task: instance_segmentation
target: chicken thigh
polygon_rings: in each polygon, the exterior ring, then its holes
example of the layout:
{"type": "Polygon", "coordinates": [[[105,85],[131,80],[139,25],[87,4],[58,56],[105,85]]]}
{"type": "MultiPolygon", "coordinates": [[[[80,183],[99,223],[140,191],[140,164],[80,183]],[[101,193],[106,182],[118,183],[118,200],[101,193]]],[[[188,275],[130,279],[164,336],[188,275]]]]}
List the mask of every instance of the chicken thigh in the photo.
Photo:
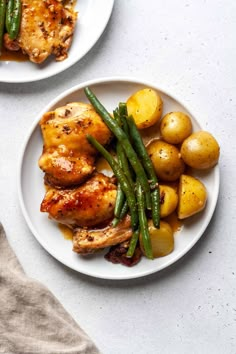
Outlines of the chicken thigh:
{"type": "Polygon", "coordinates": [[[39,160],[39,166],[45,173],[45,182],[48,184],[58,188],[65,188],[77,185],[84,182],[93,172],[95,168],[94,164],[97,153],[95,149],[87,140],[86,135],[91,134],[103,145],[107,144],[111,139],[111,133],[102,120],[90,104],[80,103],[70,103],[65,106],[58,108],[51,112],[47,112],[42,118],[40,124],[44,143],[42,155],[39,160]]]}
{"type": "Polygon", "coordinates": [[[109,226],[103,229],[93,230],[89,230],[80,228],[75,230],[73,238],[73,251],[77,253],[84,254],[94,253],[98,249],[109,247],[123,242],[129,240],[132,236],[132,231],[130,219],[129,214],[115,227],[109,226]]]}
{"type": "Polygon", "coordinates": [[[28,54],[31,61],[37,63],[42,63],[49,55],[54,54],[57,61],[63,60],[67,57],[67,53],[71,43],[77,18],[77,14],[73,9],[73,0],[67,0],[22,0],[22,14],[20,32],[17,39],[19,46],[24,53],[28,54]]]}
{"type": "Polygon", "coordinates": [[[80,186],[74,189],[66,189],[60,190],[49,187],[41,204],[41,212],[49,212],[49,217],[72,228],[77,226],[84,227],[94,227],[102,223],[105,223],[110,221],[114,214],[114,208],[116,199],[117,189],[114,178],[108,177],[100,173],[97,173],[87,181],[80,186]]]}

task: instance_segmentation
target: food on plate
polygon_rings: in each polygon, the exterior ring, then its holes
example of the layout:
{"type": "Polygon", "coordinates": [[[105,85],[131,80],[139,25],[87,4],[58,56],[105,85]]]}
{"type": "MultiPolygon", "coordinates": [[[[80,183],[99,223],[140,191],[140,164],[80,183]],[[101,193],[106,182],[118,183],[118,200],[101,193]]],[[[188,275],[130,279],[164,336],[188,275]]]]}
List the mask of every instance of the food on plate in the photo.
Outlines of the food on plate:
{"type": "Polygon", "coordinates": [[[180,153],[180,152],[176,146],[167,143],[159,139],[155,139],[147,147],[148,153],[153,163],[157,177],[164,181],[169,181],[167,182],[175,181],[179,178],[184,171],[185,165],[180,153]]]}
{"type": "MultiPolygon", "coordinates": [[[[162,257],[167,255],[173,251],[174,247],[174,235],[173,231],[171,227],[167,222],[163,221],[160,222],[160,226],[159,229],[154,227],[154,226],[151,220],[149,220],[148,227],[151,243],[153,255],[154,258],[162,257]]],[[[140,235],[140,243],[143,253],[145,253],[145,251],[143,248],[143,237],[141,233],[140,235]]]]}
{"type": "MultiPolygon", "coordinates": [[[[73,102],[44,114],[40,121],[43,140],[43,151],[39,161],[39,167],[45,172],[44,181],[46,188],[45,196],[41,204],[41,211],[48,213],[49,218],[69,227],[73,234],[73,251],[81,255],[93,254],[104,248],[110,248],[104,258],[113,263],[120,263],[130,267],[137,264],[143,256],[149,259],[167,256],[174,250],[176,228],[171,221],[176,216],[181,221],[203,210],[207,202],[207,190],[203,182],[194,176],[189,168],[192,165],[182,158],[181,153],[187,142],[196,133],[192,133],[192,125],[190,117],[183,112],[169,112],[162,118],[160,126],[166,127],[174,119],[175,124],[169,127],[165,136],[160,127],[161,140],[157,135],[157,130],[153,128],[153,132],[148,141],[142,137],[145,130],[130,113],[128,103],[120,102],[112,113],[105,108],[88,86],[83,90],[90,103],[73,102]],[[96,162],[102,157],[109,165],[111,170],[107,173],[98,169],[96,162]],[[175,146],[177,140],[171,139],[172,143],[163,140],[178,136],[179,147],[175,146]],[[176,136],[173,128],[176,124],[176,136]]],[[[147,88],[131,95],[143,98],[132,103],[134,111],[145,111],[142,105],[147,105],[146,113],[151,112],[149,102],[156,95],[154,90],[147,88]]],[[[210,141],[207,152],[208,156],[215,156],[215,145],[210,141]]],[[[157,128],[157,120],[153,119],[151,124],[157,128]]]]}
{"type": "Polygon", "coordinates": [[[162,118],[160,126],[160,132],[162,139],[168,143],[173,144],[179,144],[183,142],[192,132],[192,125],[190,117],[182,112],[172,112],[168,113],[162,118]]]}
{"type": "Polygon", "coordinates": [[[11,40],[15,40],[18,35],[21,23],[22,5],[21,0],[8,0],[7,4],[6,15],[6,29],[8,33],[11,40]]]}
{"type": "Polygon", "coordinates": [[[129,240],[132,236],[132,230],[130,221],[130,217],[128,215],[115,227],[109,226],[102,229],[89,230],[85,228],[76,228],[73,238],[73,249],[75,252],[83,254],[92,253],[99,249],[123,243],[125,241],[129,240]]]}
{"type": "Polygon", "coordinates": [[[12,51],[21,51],[28,56],[30,61],[39,64],[45,61],[51,54],[55,55],[55,60],[61,61],[67,58],[69,49],[71,45],[73,37],[77,16],[77,12],[74,11],[74,2],[70,0],[63,1],[59,0],[47,0],[43,1],[33,0],[9,0],[7,6],[5,19],[2,29],[4,34],[3,39],[3,46],[12,51]]]}
{"type": "Polygon", "coordinates": [[[206,204],[207,198],[207,193],[206,188],[202,182],[198,179],[192,176],[186,175],[181,175],[179,183],[179,193],[178,216],[179,219],[184,219],[198,213],[203,210],[206,204]]]}
{"type": "Polygon", "coordinates": [[[61,223],[69,225],[72,227],[94,227],[102,223],[110,221],[113,217],[117,191],[117,187],[114,179],[106,176],[100,173],[96,173],[85,182],[75,188],[65,189],[58,189],[48,186],[45,196],[41,204],[41,211],[49,213],[49,217],[61,223]]]}
{"type": "Polygon", "coordinates": [[[161,185],[161,183],[159,187],[160,191],[160,214],[161,218],[163,218],[169,215],[175,211],[178,204],[178,196],[176,188],[166,185],[161,185]]]}
{"type": "Polygon", "coordinates": [[[127,103],[128,114],[133,116],[135,122],[138,129],[143,129],[149,127],[158,122],[162,115],[163,103],[161,98],[159,94],[154,90],[150,88],[146,88],[136,92],[128,98],[127,103]]]}
{"type": "Polygon", "coordinates": [[[215,138],[209,132],[205,131],[200,131],[192,134],[184,141],[181,147],[181,155],[186,164],[187,164],[193,168],[200,169],[207,169],[212,167],[217,164],[219,159],[220,149],[219,145],[215,138]]]}
{"type": "Polygon", "coordinates": [[[44,145],[42,154],[39,160],[39,166],[45,173],[45,178],[48,184],[58,187],[70,187],[78,184],[84,181],[92,174],[95,169],[94,163],[97,152],[87,140],[86,135],[90,134],[97,138],[102,145],[107,144],[111,139],[112,135],[110,131],[103,122],[99,115],[94,110],[91,105],[76,102],[70,103],[65,106],[57,108],[53,111],[44,114],[40,122],[44,145]]]}
{"type": "Polygon", "coordinates": [[[111,262],[115,264],[122,264],[129,267],[136,265],[140,260],[142,256],[142,252],[141,252],[140,248],[136,248],[132,257],[127,257],[127,252],[129,248],[129,241],[126,241],[119,244],[112,246],[109,250],[105,255],[104,258],[110,262],[111,262]]]}
{"type": "Polygon", "coordinates": [[[90,135],[87,137],[89,141],[94,147],[98,149],[99,152],[103,154],[104,158],[108,161],[112,168],[114,173],[118,180],[122,190],[125,195],[126,195],[128,207],[129,207],[131,216],[131,221],[133,229],[136,229],[138,221],[137,219],[135,194],[127,180],[127,179],[123,170],[107,150],[103,148],[101,144],[93,137],[90,135]]]}

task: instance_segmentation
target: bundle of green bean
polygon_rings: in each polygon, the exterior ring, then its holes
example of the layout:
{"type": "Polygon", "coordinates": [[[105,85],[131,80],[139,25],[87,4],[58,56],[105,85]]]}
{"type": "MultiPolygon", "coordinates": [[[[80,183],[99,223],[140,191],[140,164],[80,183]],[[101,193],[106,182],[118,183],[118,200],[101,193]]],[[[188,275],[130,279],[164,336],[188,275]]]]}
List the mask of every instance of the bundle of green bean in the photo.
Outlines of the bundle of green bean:
{"type": "Polygon", "coordinates": [[[9,35],[10,39],[13,40],[17,38],[19,32],[21,20],[21,13],[22,11],[21,0],[0,0],[0,50],[2,46],[3,36],[6,30],[9,35]]]}
{"type": "Polygon", "coordinates": [[[138,242],[139,232],[142,234],[142,243],[144,248],[145,254],[149,260],[153,258],[150,238],[146,213],[145,209],[152,210],[152,215],[153,223],[158,229],[160,222],[160,200],[158,182],[153,166],[134,121],[132,117],[128,117],[126,103],[120,103],[118,108],[113,113],[114,118],[111,117],[109,113],[93,93],[90,88],[86,87],[84,91],[90,102],[117,139],[117,161],[110,155],[108,151],[91,136],[87,136],[90,143],[101,153],[111,166],[118,180],[118,185],[116,205],[114,215],[113,226],[116,226],[119,222],[129,210],[131,217],[131,223],[134,232],[132,236],[127,254],[128,257],[132,257],[138,242]]]}

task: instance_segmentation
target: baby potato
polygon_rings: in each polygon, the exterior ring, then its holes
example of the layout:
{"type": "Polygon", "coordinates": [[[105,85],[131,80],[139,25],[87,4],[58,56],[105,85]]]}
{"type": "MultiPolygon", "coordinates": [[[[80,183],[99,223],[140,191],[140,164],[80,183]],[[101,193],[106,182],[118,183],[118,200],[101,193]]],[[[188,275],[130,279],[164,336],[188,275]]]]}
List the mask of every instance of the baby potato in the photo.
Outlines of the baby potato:
{"type": "Polygon", "coordinates": [[[178,196],[177,191],[173,188],[169,186],[165,185],[160,185],[160,214],[161,218],[163,218],[169,215],[176,209],[178,202],[178,196]]]}
{"type": "MultiPolygon", "coordinates": [[[[153,254],[153,258],[161,257],[165,256],[172,252],[174,248],[174,238],[173,231],[171,227],[167,222],[161,221],[160,222],[160,228],[158,229],[153,225],[152,220],[149,220],[148,225],[153,254]]],[[[142,252],[145,254],[142,243],[142,237],[140,234],[140,244],[142,252]]]]}
{"type": "Polygon", "coordinates": [[[140,90],[133,94],[127,101],[127,106],[128,114],[133,116],[138,129],[142,129],[147,128],[153,125],[158,122],[161,117],[162,113],[163,103],[161,98],[156,91],[150,88],[147,88],[140,90]]]}
{"type": "Polygon", "coordinates": [[[163,117],[161,121],[160,128],[160,132],[163,139],[167,142],[171,144],[179,144],[183,142],[192,132],[192,123],[190,117],[182,112],[170,112],[163,117]]]}
{"type": "Polygon", "coordinates": [[[182,159],[179,151],[176,146],[167,143],[163,141],[158,139],[159,140],[154,140],[147,146],[147,150],[150,157],[153,163],[155,171],[159,179],[163,181],[167,181],[169,182],[177,180],[184,171],[185,165],[182,159]]]}
{"type": "Polygon", "coordinates": [[[179,219],[184,219],[193,215],[203,210],[206,204],[207,198],[207,191],[203,183],[199,180],[194,177],[187,175],[183,175],[180,177],[179,190],[179,201],[177,213],[179,219]]]}
{"type": "Polygon", "coordinates": [[[183,142],[180,150],[182,158],[186,164],[193,168],[202,170],[210,168],[217,164],[219,158],[220,152],[220,148],[216,140],[209,132],[205,131],[200,131],[190,135],[187,139],[183,142]]]}

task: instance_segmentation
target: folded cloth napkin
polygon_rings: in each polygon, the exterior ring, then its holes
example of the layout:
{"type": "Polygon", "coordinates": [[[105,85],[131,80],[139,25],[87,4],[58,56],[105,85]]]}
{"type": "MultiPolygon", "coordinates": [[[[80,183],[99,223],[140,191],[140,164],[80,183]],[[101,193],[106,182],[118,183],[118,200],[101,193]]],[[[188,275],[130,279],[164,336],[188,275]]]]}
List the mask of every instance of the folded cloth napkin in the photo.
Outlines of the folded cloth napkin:
{"type": "Polygon", "coordinates": [[[5,233],[0,223],[0,353],[15,354],[99,354],[98,350],[82,329],[78,325],[65,310],[59,302],[46,287],[37,281],[27,277],[7,241],[5,233]]]}

